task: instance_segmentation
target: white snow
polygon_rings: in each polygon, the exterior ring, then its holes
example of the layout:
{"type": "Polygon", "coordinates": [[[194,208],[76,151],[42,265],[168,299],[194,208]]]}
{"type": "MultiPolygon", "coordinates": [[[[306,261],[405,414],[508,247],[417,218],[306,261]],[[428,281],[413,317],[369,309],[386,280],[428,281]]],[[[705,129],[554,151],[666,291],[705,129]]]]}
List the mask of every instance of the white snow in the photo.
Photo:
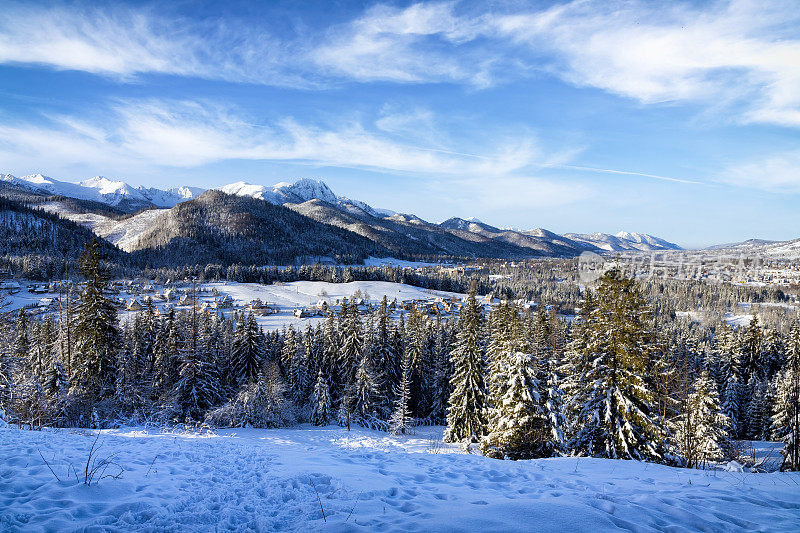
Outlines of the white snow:
{"type": "MultiPolygon", "coordinates": [[[[84,483],[84,466],[95,435],[90,431],[60,430],[25,431],[12,428],[0,429],[0,531],[112,530],[271,531],[622,531],[796,531],[800,523],[800,477],[795,473],[750,474],[742,472],[688,470],[638,462],[579,458],[563,458],[513,462],[489,459],[441,443],[442,427],[420,428],[418,435],[391,437],[384,433],[356,428],[298,426],[291,429],[236,429],[201,435],[132,428],[101,431],[98,458],[111,457],[122,468],[120,479],[104,478],[87,487],[84,483]]],[[[113,465],[105,473],[120,472],[113,465]]]]}
{"type": "Polygon", "coordinates": [[[445,263],[437,263],[418,261],[411,261],[388,257],[380,258],[369,256],[364,262],[364,266],[371,267],[377,267],[390,266],[404,268],[413,268],[428,267],[441,266],[445,263]]]}
{"type": "Polygon", "coordinates": [[[296,308],[313,306],[323,299],[330,305],[334,305],[345,298],[350,298],[358,291],[374,305],[378,304],[384,295],[391,301],[395,299],[399,301],[417,299],[431,300],[440,297],[456,296],[463,299],[464,294],[431,290],[404,284],[376,281],[358,281],[346,283],[333,283],[314,281],[298,281],[282,284],[265,285],[254,283],[220,282],[205,283],[201,286],[209,291],[203,299],[214,300],[209,294],[212,289],[216,289],[223,296],[230,296],[235,303],[241,305],[247,304],[256,299],[260,299],[263,303],[274,304],[280,308],[280,313],[257,317],[258,323],[266,329],[278,329],[292,324],[296,327],[304,327],[308,322],[315,324],[322,321],[325,317],[296,318],[293,313],[296,308]]]}
{"type": "Polygon", "coordinates": [[[133,250],[138,239],[144,232],[150,228],[161,215],[168,211],[167,209],[152,209],[146,210],[122,220],[117,220],[103,215],[92,213],[79,213],[66,208],[63,204],[56,202],[41,203],[41,207],[46,211],[58,214],[60,216],[83,226],[124,250],[129,252],[133,250]]]}
{"type": "Polygon", "coordinates": [[[102,223],[92,228],[95,233],[124,250],[129,252],[134,250],[136,243],[141,235],[147,230],[155,224],[159,217],[168,211],[167,209],[150,209],[128,218],[120,221],[109,219],[102,223]]]}
{"type": "Polygon", "coordinates": [[[37,192],[94,201],[114,206],[118,206],[122,201],[131,201],[146,205],[149,202],[159,207],[172,207],[178,203],[193,198],[204,190],[196,187],[183,187],[164,190],[140,186],[134,187],[122,181],[115,181],[102,176],[96,176],[78,183],[65,182],[39,174],[17,177],[10,174],[2,174],[0,179],[20,187],[37,192]]]}

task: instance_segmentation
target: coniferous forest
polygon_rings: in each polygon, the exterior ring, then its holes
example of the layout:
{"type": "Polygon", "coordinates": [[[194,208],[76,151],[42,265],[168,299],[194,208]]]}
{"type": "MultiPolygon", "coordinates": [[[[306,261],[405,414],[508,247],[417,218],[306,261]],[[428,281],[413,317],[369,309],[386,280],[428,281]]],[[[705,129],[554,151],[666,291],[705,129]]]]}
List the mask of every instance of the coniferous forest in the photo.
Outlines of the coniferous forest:
{"type": "Polygon", "coordinates": [[[568,320],[543,306],[526,311],[506,300],[488,310],[476,298],[475,283],[459,317],[431,317],[413,309],[392,320],[386,297],[372,314],[361,315],[355,302],[346,302],[319,325],[263,332],[252,313],[238,311],[229,316],[197,308],[159,312],[152,302],[123,322],[105,292],[109,279],[97,241],[87,243],[79,261],[82,284],[58,315],[39,319],[27,316],[24,309],[3,324],[6,343],[0,368],[0,399],[5,419],[27,426],[104,427],[130,423],[188,427],[282,427],[307,422],[317,425],[363,426],[402,435],[421,425],[446,425],[445,438],[499,459],[521,459],[570,455],[649,461],[700,468],[738,455],[737,442],[745,439],[785,441],[782,469],[798,470],[798,422],[800,418],[800,324],[796,320],[783,330],[762,326],[757,317],[744,327],[688,328],[670,313],[659,314],[640,283],[612,269],[582,294],[577,315],[568,320]]]}

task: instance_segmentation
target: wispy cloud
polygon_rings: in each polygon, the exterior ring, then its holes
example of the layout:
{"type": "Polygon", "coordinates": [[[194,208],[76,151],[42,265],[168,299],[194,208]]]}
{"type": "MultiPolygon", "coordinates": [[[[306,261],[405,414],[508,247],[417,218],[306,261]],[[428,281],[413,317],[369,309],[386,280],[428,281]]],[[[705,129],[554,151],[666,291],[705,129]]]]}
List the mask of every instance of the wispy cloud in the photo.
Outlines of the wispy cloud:
{"type": "Polygon", "coordinates": [[[764,158],[735,165],[731,165],[718,175],[718,181],[738,186],[761,190],[769,192],[800,194],[800,150],[792,150],[773,154],[764,158]]]}
{"type": "Polygon", "coordinates": [[[678,178],[664,176],[646,173],[611,169],[573,165],[568,165],[555,165],[561,168],[586,171],[620,175],[624,175],[649,178],[657,180],[698,185],[706,185],[706,183],[700,181],[678,178]]]}
{"type": "Polygon", "coordinates": [[[366,169],[395,173],[437,177],[481,176],[487,179],[506,176],[522,169],[541,167],[549,157],[534,136],[516,136],[503,141],[484,142],[485,152],[473,154],[399,141],[378,128],[352,119],[339,118],[334,126],[299,121],[291,117],[258,123],[237,110],[207,102],[144,100],[117,101],[98,121],[60,115],[52,116],[43,124],[20,123],[0,125],[0,159],[13,166],[30,168],[32,162],[51,163],[60,167],[73,162],[116,169],[138,166],[191,167],[233,159],[277,161],[308,165],[366,169]]]}
{"type": "Polygon", "coordinates": [[[49,6],[8,2],[0,12],[0,63],[42,65],[61,70],[78,70],[128,80],[143,74],[166,74],[243,82],[268,83],[274,85],[310,86],[314,83],[310,78],[294,74],[284,66],[293,51],[287,48],[293,44],[274,38],[267,28],[204,22],[170,13],[157,12],[151,7],[132,7],[110,3],[105,5],[73,4],[66,6],[49,6]]]}
{"type": "Polygon", "coordinates": [[[549,52],[553,57],[545,57],[544,64],[549,71],[576,85],[595,87],[647,103],[684,100],[718,102],[720,98],[737,102],[751,100],[742,117],[747,120],[800,125],[800,36],[798,31],[800,14],[795,1],[733,0],[706,4],[576,1],[537,13],[500,16],[493,19],[499,32],[520,43],[549,52]]]}
{"type": "Polygon", "coordinates": [[[440,3],[414,4],[404,9],[380,5],[371,8],[362,17],[330,29],[325,40],[310,52],[311,59],[322,69],[338,75],[361,81],[428,82],[464,82],[480,86],[488,85],[492,81],[495,60],[470,44],[486,30],[483,18],[470,19],[455,14],[455,3],[440,3]]]}
{"type": "Polygon", "coordinates": [[[576,0],[547,8],[521,7],[517,4],[493,8],[462,2],[423,2],[401,8],[378,3],[349,21],[302,34],[274,35],[265,21],[206,22],[144,7],[72,5],[68,8],[8,3],[0,14],[0,63],[39,64],[59,69],[81,70],[125,79],[149,72],[277,85],[318,87],[341,81],[415,83],[457,83],[479,88],[544,72],[580,87],[592,87],[647,103],[690,101],[716,106],[725,101],[740,120],[800,127],[800,11],[795,0],[733,0],[704,3],[655,3],[642,0],[576,0]]]}

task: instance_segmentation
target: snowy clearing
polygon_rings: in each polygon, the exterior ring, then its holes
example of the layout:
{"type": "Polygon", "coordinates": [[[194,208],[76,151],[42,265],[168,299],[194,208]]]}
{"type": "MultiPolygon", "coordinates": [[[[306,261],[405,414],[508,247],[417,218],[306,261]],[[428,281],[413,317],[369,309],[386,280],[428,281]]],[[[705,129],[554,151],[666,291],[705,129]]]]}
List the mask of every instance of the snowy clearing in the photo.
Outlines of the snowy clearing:
{"type": "Polygon", "coordinates": [[[84,463],[95,436],[93,432],[77,430],[22,431],[15,429],[0,429],[0,531],[82,530],[88,528],[138,530],[439,531],[797,531],[800,526],[800,474],[756,474],[678,469],[652,464],[613,460],[564,458],[514,462],[488,459],[439,443],[443,428],[421,428],[417,435],[396,437],[370,430],[301,426],[282,430],[226,430],[203,436],[132,428],[102,431],[99,458],[114,456],[123,471],[120,479],[103,479],[89,487],[84,484],[84,463]],[[61,480],[57,480],[39,452],[61,480]]]}
{"type": "MultiPolygon", "coordinates": [[[[257,316],[257,322],[267,330],[279,329],[293,325],[297,328],[305,328],[307,323],[315,325],[323,321],[325,317],[309,317],[299,318],[294,315],[295,308],[313,306],[323,299],[332,305],[359,292],[374,305],[378,305],[384,295],[390,300],[432,300],[442,297],[466,298],[466,294],[432,290],[400,283],[377,281],[357,281],[346,283],[333,283],[317,281],[301,281],[267,285],[256,283],[244,283],[225,281],[198,284],[198,288],[206,291],[198,295],[199,303],[212,303],[216,297],[211,293],[214,289],[222,296],[229,296],[240,309],[257,299],[268,304],[272,304],[279,309],[278,313],[265,316],[257,316]]],[[[44,299],[53,299],[59,296],[56,292],[31,293],[26,289],[12,295],[6,295],[7,303],[6,311],[15,311],[24,307],[32,308],[44,299]]],[[[178,306],[178,301],[165,302],[156,300],[153,304],[163,312],[168,306],[178,306]]],[[[136,295],[123,291],[116,296],[124,301],[128,301],[136,295]]],[[[130,311],[119,310],[123,319],[132,315],[130,311]]],[[[148,295],[139,295],[138,299],[143,302],[148,295]]],[[[188,305],[177,309],[189,309],[188,305]]],[[[224,314],[231,314],[228,309],[224,314]]]]}
{"type": "MultiPolygon", "coordinates": [[[[202,284],[203,288],[209,291],[216,289],[221,295],[228,296],[238,305],[245,305],[255,299],[259,299],[266,303],[278,305],[280,312],[276,314],[257,317],[257,322],[267,330],[278,329],[292,324],[296,327],[304,328],[307,323],[314,325],[325,319],[320,317],[296,318],[293,313],[295,308],[312,306],[321,300],[325,300],[332,305],[345,298],[351,298],[355,293],[360,291],[363,297],[377,305],[385,295],[390,302],[395,299],[399,301],[416,299],[423,300],[432,300],[439,297],[454,297],[465,298],[465,294],[431,290],[399,283],[376,281],[357,281],[346,283],[332,283],[317,281],[299,281],[282,284],[264,285],[256,283],[220,282],[202,284]]],[[[214,300],[209,295],[206,300],[214,300]]]]}

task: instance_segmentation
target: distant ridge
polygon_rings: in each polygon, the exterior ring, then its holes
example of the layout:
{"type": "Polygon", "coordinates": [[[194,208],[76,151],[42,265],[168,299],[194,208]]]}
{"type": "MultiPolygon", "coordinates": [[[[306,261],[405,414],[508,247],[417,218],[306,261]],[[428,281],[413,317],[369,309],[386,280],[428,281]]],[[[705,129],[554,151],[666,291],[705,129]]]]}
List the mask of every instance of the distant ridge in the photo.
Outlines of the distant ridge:
{"type": "MultiPolygon", "coordinates": [[[[283,181],[270,186],[238,181],[215,189],[226,195],[250,198],[289,209],[304,217],[351,232],[394,255],[433,255],[511,258],[542,257],[574,257],[585,251],[604,252],[664,250],[680,250],[678,246],[663,239],[643,233],[620,232],[614,235],[599,233],[561,235],[543,228],[524,231],[498,228],[473,217],[465,219],[454,217],[437,224],[426,221],[415,215],[375,208],[364,202],[337,195],[321,180],[304,178],[293,182],[283,181]]],[[[78,223],[127,251],[141,250],[154,243],[165,244],[163,233],[165,225],[182,228],[175,238],[189,231],[192,221],[175,219],[173,211],[176,207],[204,196],[204,188],[186,186],[166,190],[130,185],[122,181],[97,176],[75,184],[39,174],[17,177],[4,173],[0,178],[0,195],[8,196],[12,190],[42,196],[38,200],[43,209],[78,223]],[[57,200],[62,197],[75,200],[57,200]]],[[[222,234],[235,239],[242,234],[241,221],[253,217],[233,215],[243,205],[218,200],[204,204],[206,210],[216,207],[228,209],[229,218],[204,215],[204,220],[222,224],[237,224],[237,231],[222,234]]],[[[184,209],[177,212],[186,216],[193,211],[184,209]]],[[[259,236],[247,233],[250,243],[259,236]]],[[[353,248],[342,253],[353,255],[353,248]]],[[[332,248],[324,253],[335,255],[332,248]]],[[[285,218],[298,223],[299,219],[285,218]]],[[[345,241],[333,239],[332,243],[345,241]]]]}

